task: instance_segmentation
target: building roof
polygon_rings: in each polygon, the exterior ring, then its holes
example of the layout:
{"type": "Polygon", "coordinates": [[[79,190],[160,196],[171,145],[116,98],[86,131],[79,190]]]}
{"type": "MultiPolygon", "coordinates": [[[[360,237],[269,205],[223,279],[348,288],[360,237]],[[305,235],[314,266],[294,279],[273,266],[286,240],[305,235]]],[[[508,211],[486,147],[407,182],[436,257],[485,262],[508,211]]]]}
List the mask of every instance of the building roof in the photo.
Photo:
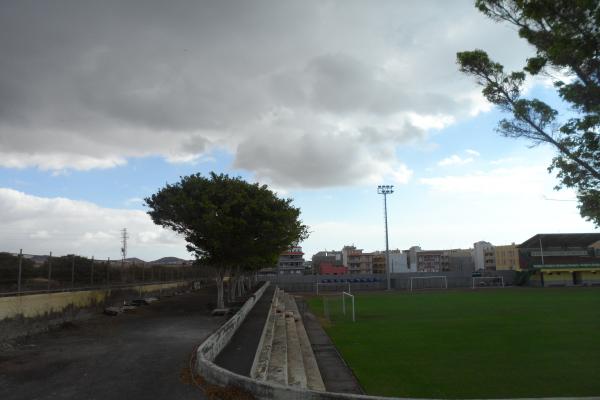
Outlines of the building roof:
{"type": "Polygon", "coordinates": [[[516,247],[523,248],[538,248],[540,245],[540,238],[543,247],[587,247],[600,240],[600,233],[562,233],[558,234],[537,234],[516,247]]]}

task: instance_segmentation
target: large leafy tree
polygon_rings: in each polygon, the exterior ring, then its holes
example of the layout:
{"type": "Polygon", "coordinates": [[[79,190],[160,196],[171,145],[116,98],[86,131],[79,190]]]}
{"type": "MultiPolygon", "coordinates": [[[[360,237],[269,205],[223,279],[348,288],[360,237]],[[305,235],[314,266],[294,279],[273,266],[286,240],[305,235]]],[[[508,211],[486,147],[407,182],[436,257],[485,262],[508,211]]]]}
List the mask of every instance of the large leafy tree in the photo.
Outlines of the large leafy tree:
{"type": "Polygon", "coordinates": [[[251,184],[237,177],[229,177],[228,175],[211,173],[207,178],[199,174],[182,177],[180,181],[174,184],[169,184],[144,201],[150,209],[148,213],[156,224],[169,228],[184,236],[187,242],[187,249],[194,254],[199,263],[214,268],[218,290],[217,307],[224,307],[223,288],[223,278],[227,275],[273,265],[282,251],[293,243],[305,239],[308,235],[308,228],[300,221],[300,210],[292,206],[291,199],[280,199],[265,185],[251,184]]]}
{"type": "Polygon", "coordinates": [[[535,144],[548,143],[557,148],[557,154],[548,170],[556,172],[561,183],[556,188],[567,187],[576,189],[581,216],[600,226],[600,0],[476,0],[476,8],[495,21],[507,22],[517,28],[520,36],[528,41],[536,50],[536,55],[528,60],[522,71],[506,73],[502,65],[491,60],[484,50],[458,52],[457,59],[461,71],[474,76],[483,88],[483,94],[489,101],[512,115],[509,119],[500,120],[498,131],[507,137],[526,138],[535,144]],[[522,89],[527,75],[544,74],[553,80],[560,97],[573,108],[569,118],[561,119],[557,111],[539,99],[527,99],[522,97],[522,89]]]}

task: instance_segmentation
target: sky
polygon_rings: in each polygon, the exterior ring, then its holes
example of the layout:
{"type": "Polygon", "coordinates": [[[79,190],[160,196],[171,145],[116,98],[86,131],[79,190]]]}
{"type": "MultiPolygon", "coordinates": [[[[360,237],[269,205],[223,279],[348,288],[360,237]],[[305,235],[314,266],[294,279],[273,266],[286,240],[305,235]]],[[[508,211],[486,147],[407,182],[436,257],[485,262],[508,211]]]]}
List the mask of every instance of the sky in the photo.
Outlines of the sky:
{"type": "MultiPolygon", "coordinates": [[[[502,137],[494,130],[503,114],[486,102],[472,79],[458,72],[455,52],[482,48],[509,70],[520,69],[533,51],[512,27],[491,21],[477,11],[471,1],[101,1],[46,1],[8,0],[0,6],[0,251],[63,254],[120,258],[120,229],[129,232],[128,256],[149,260],[167,256],[190,258],[183,238],[152,223],[142,200],[188,173],[222,172],[269,185],[279,196],[292,198],[312,234],[302,245],[308,257],[319,250],[338,250],[352,244],[369,251],[385,248],[383,196],[377,194],[377,184],[394,185],[395,192],[388,197],[389,248],[406,249],[416,244],[425,249],[468,248],[481,239],[497,245],[522,242],[537,233],[594,232],[594,226],[580,218],[572,190],[555,191],[558,180],[546,170],[555,152],[550,147],[502,137]]],[[[528,80],[526,93],[555,105],[564,117],[569,111],[546,80],[528,80]]]]}

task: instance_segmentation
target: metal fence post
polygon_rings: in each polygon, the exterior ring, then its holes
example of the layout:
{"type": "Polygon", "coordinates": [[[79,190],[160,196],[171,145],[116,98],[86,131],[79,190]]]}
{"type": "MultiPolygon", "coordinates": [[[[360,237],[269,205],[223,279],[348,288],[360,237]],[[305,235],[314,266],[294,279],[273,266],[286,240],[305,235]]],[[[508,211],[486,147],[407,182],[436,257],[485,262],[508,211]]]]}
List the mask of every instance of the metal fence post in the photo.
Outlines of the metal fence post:
{"type": "Polygon", "coordinates": [[[90,285],[93,286],[94,282],[94,256],[92,256],[91,261],[91,272],[90,285]]]}
{"type": "Polygon", "coordinates": [[[75,256],[73,253],[72,258],[72,267],[71,282],[71,286],[72,290],[74,288],[75,278],[75,256]]]}
{"type": "Polygon", "coordinates": [[[22,255],[22,250],[21,248],[19,253],[18,270],[18,280],[17,291],[19,295],[21,293],[21,289],[22,269],[22,259],[23,253],[22,255]]]}
{"type": "Polygon", "coordinates": [[[48,283],[47,290],[50,291],[51,280],[52,266],[51,262],[52,256],[52,252],[49,252],[48,265],[48,283]]]}
{"type": "Polygon", "coordinates": [[[110,258],[109,256],[107,261],[106,276],[106,283],[107,287],[110,287],[110,258]]]}

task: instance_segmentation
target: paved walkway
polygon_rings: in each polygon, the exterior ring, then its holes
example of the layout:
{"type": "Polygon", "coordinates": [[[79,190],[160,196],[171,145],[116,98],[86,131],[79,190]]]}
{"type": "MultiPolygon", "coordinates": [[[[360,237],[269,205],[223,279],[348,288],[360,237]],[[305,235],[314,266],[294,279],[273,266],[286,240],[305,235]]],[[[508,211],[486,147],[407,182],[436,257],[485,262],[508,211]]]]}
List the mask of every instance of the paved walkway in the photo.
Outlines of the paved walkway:
{"type": "Polygon", "coordinates": [[[302,314],[304,325],[308,335],[327,391],[332,392],[344,393],[365,394],[353,373],[341,356],[329,337],[323,329],[315,316],[309,310],[306,304],[303,300],[296,298],[301,315],[302,314]]]}
{"type": "Polygon", "coordinates": [[[274,292],[274,285],[270,285],[256,304],[237,331],[230,342],[215,360],[216,364],[224,368],[241,375],[249,376],[258,345],[268,314],[274,292]]]}
{"type": "Polygon", "coordinates": [[[206,399],[199,387],[185,383],[191,353],[199,343],[225,321],[224,317],[211,317],[209,303],[215,303],[216,289],[204,289],[202,291],[164,299],[151,305],[138,308],[135,312],[114,317],[100,315],[89,320],[68,325],[61,329],[32,336],[11,348],[0,348],[0,400],[66,399],[125,399],[130,400],[165,399],[206,399]]]}

